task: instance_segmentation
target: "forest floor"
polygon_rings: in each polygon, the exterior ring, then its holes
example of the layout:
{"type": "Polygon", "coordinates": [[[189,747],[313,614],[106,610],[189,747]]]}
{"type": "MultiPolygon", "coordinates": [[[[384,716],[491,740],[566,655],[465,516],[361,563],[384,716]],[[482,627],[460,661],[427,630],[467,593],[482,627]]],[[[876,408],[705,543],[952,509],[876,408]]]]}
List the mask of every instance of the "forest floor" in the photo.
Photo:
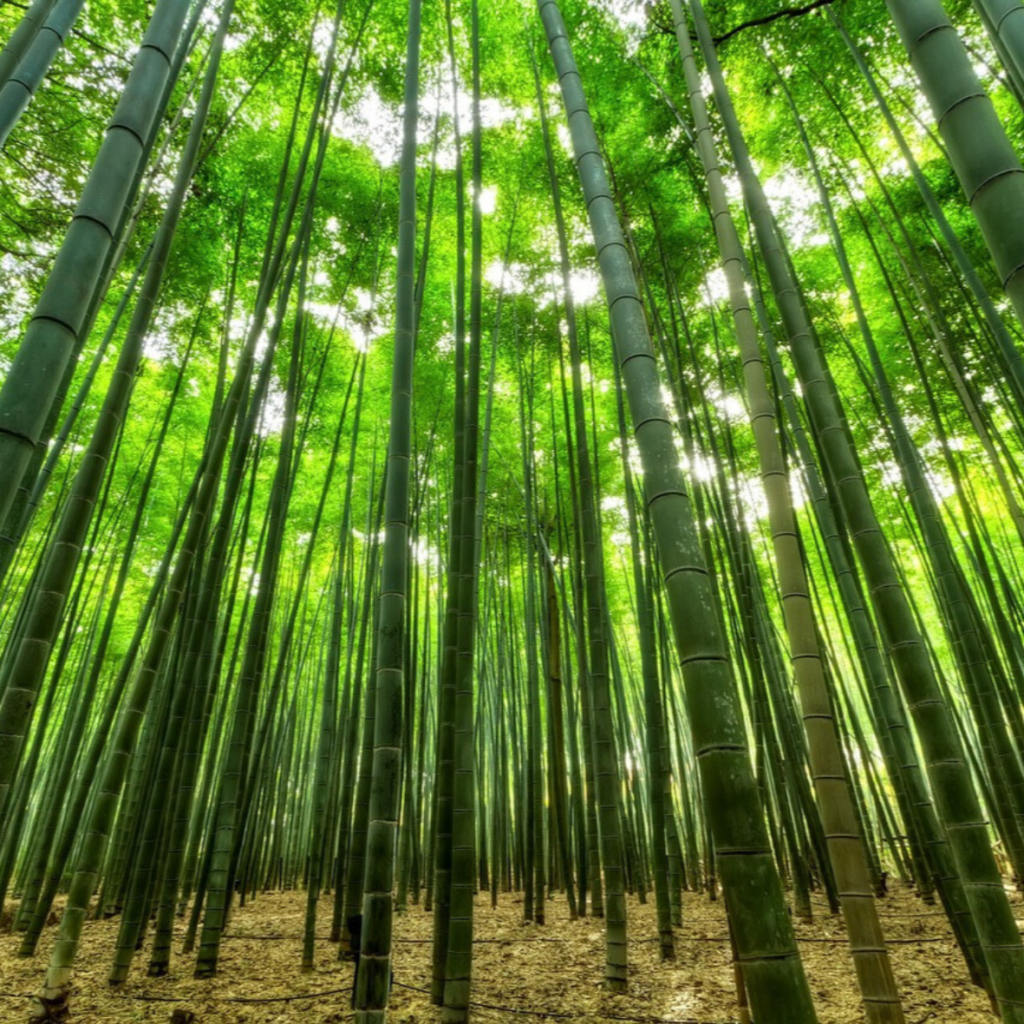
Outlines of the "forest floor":
{"type": "MultiPolygon", "coordinates": [[[[604,948],[602,923],[591,919],[571,921],[563,898],[548,901],[546,925],[523,924],[521,898],[504,895],[494,911],[485,893],[477,898],[472,1019],[479,1024],[569,1020],[576,1024],[730,1024],[738,1018],[723,903],[688,893],[684,899],[684,927],[677,930],[676,960],[659,961],[653,903],[628,902],[630,993],[616,996],[603,991],[604,948]]],[[[323,1024],[348,1020],[352,964],[337,961],[337,946],[318,939],[315,970],[305,974],[300,971],[305,894],[292,891],[264,894],[234,913],[222,947],[219,977],[200,981],[192,977],[193,958],[177,956],[168,978],[145,978],[146,952],[139,953],[131,980],[114,989],[106,983],[119,920],[87,921],[77,965],[71,1020],[77,1024],[167,1024],[176,1009],[194,1014],[195,1024],[323,1024]]],[[[985,994],[970,983],[947,923],[938,908],[924,905],[905,889],[884,898],[880,907],[908,1024],[994,1024],[985,994]]],[[[864,1021],[841,920],[822,907],[812,923],[796,922],[799,943],[822,1024],[860,1024],[864,1021]]],[[[432,915],[415,906],[395,921],[394,987],[389,1018],[395,1024],[437,1024],[440,1014],[429,1002],[432,915]]],[[[17,958],[18,937],[0,934],[0,1022],[26,1021],[31,1004],[25,996],[37,990],[57,927],[49,927],[34,961],[17,958]]],[[[332,902],[321,900],[318,933],[325,935],[332,902]]],[[[1024,918],[1024,904],[1013,895],[1017,915],[1024,918]]]]}

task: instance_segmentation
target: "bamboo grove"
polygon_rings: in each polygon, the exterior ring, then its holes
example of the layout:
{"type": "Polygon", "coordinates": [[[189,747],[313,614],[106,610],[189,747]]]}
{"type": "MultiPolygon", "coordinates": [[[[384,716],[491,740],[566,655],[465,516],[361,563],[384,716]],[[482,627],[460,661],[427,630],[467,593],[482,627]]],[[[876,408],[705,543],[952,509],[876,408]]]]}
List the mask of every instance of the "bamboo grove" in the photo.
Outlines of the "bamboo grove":
{"type": "Polygon", "coordinates": [[[1024,1022],[1024,950],[1014,911],[1024,872],[1024,7],[1016,0],[824,0],[793,8],[763,0],[537,0],[342,0],[308,5],[265,0],[34,0],[0,7],[0,885],[18,955],[38,962],[38,992],[4,1019],[71,1020],[83,934],[99,919],[117,919],[108,983],[180,969],[218,977],[231,913],[274,889],[304,894],[303,971],[326,942],[343,962],[359,1024],[387,1020],[397,916],[427,913],[433,924],[431,998],[445,1024],[473,1015],[475,917],[513,898],[538,929],[553,901],[601,924],[609,991],[632,986],[631,946],[649,939],[667,962],[689,941],[683,893],[725,904],[740,1020],[800,1024],[821,1019],[793,929],[822,902],[843,928],[867,1022],[906,1020],[882,925],[887,894],[903,887],[947,918],[966,971],[1004,1022],[1024,1022]],[[630,920],[637,901],[655,905],[655,936],[630,920]]]}

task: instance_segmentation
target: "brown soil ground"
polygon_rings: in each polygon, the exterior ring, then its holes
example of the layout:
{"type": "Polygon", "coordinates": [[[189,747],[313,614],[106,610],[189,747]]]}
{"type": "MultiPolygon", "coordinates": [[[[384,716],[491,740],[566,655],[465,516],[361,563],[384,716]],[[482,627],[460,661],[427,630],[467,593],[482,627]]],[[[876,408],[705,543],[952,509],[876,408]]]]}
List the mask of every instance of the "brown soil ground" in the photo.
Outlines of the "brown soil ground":
{"type": "MultiPolygon", "coordinates": [[[[477,900],[472,1019],[479,1024],[525,1024],[563,1019],[580,1024],[639,1021],[645,1024],[728,1024],[738,1019],[723,905],[687,894],[675,961],[659,961],[653,905],[629,901],[630,991],[625,995],[608,995],[601,986],[604,958],[602,923],[589,919],[571,922],[563,899],[548,902],[546,926],[522,924],[522,901],[506,895],[493,912],[485,895],[477,900]]],[[[167,979],[145,978],[145,952],[141,953],[130,981],[114,989],[106,983],[118,921],[87,922],[78,962],[71,1019],[78,1024],[167,1024],[176,1009],[193,1012],[196,1024],[315,1024],[343,1021],[351,1015],[347,986],[351,985],[352,964],[337,961],[337,946],[319,939],[315,971],[303,975],[300,964],[305,897],[301,892],[266,893],[234,914],[222,951],[220,976],[202,981],[192,978],[193,959],[178,956],[167,979]]],[[[884,899],[880,907],[909,1024],[994,1024],[985,993],[971,985],[943,915],[903,890],[884,899]]],[[[796,923],[798,939],[822,1024],[861,1024],[863,1019],[841,921],[822,910],[812,923],[796,923]]],[[[431,915],[415,906],[396,921],[391,1021],[395,1024],[437,1024],[441,1015],[429,1002],[431,915]]],[[[16,957],[17,937],[0,934],[0,1022],[26,1021],[31,1003],[23,996],[37,989],[56,929],[50,927],[34,961],[16,957]]],[[[320,921],[330,921],[330,901],[322,900],[320,921]]]]}

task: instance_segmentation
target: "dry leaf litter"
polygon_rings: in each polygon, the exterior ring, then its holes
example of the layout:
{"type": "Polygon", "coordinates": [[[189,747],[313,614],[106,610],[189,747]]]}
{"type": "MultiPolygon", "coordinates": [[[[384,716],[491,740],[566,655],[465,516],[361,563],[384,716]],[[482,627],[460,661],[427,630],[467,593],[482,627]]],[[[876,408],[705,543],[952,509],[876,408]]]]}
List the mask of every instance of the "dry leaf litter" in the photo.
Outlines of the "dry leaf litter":
{"type": "MultiPolygon", "coordinates": [[[[557,895],[546,903],[546,925],[524,924],[522,899],[504,894],[495,910],[484,893],[476,903],[472,1020],[477,1024],[510,1024],[564,1020],[569,1024],[730,1024],[739,1019],[723,904],[695,894],[684,895],[684,926],[676,931],[676,958],[660,961],[652,898],[645,906],[631,898],[628,909],[630,988],[626,995],[610,994],[603,989],[604,947],[602,922],[591,918],[570,921],[566,901],[557,895]]],[[[75,1024],[330,1024],[350,1019],[351,964],[337,960],[337,947],[326,939],[332,899],[321,899],[315,969],[308,974],[300,970],[305,893],[290,891],[262,894],[233,913],[222,947],[218,977],[200,980],[192,977],[193,958],[176,952],[168,978],[146,978],[147,948],[138,953],[130,980],[115,988],[106,983],[119,920],[87,921],[77,963],[71,1018],[75,1024]]],[[[994,1024],[986,995],[971,984],[947,923],[938,908],[925,905],[907,890],[897,890],[879,903],[908,1024],[994,1024]]],[[[821,1024],[861,1024],[864,1020],[841,920],[817,902],[814,922],[794,922],[821,1024]]],[[[416,905],[395,919],[394,981],[389,1019],[394,1024],[437,1024],[441,1015],[429,1002],[432,915],[416,905]]],[[[26,1021],[32,993],[39,984],[57,927],[47,928],[34,961],[17,957],[19,936],[0,934],[0,1021],[26,1021]]],[[[1013,895],[1018,917],[1024,917],[1024,905],[1013,895]]],[[[178,921],[178,950],[185,925],[178,921]]]]}

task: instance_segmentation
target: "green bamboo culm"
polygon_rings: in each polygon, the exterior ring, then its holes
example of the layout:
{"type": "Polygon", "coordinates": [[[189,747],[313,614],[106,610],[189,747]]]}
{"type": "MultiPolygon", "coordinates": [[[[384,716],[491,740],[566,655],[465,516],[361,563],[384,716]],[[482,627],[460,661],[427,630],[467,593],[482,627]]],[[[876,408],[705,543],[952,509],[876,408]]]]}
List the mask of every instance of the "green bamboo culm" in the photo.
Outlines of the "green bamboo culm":
{"type": "Polygon", "coordinates": [[[360,961],[355,994],[356,1019],[359,1024],[385,1024],[390,983],[394,864],[401,794],[403,691],[406,676],[404,660],[409,551],[409,505],[415,332],[416,167],[421,0],[409,0],[400,185],[394,341],[381,584],[379,608],[372,782],[363,893],[360,961]]]}
{"type": "MultiPolygon", "coordinates": [[[[38,506],[51,478],[54,458],[58,458],[64,441],[50,444],[76,371],[77,361],[83,350],[136,230],[155,176],[145,173],[152,157],[156,165],[163,165],[171,140],[189,102],[195,80],[186,89],[162,145],[157,149],[156,144],[162,125],[162,116],[154,117],[136,167],[134,180],[127,190],[128,200],[118,221],[113,244],[108,247],[104,265],[98,277],[77,332],[77,341],[55,391],[48,414],[39,433],[39,439],[25,469],[0,532],[0,581],[4,580],[16,550],[28,529],[34,509],[38,506]]],[[[190,52],[200,18],[205,10],[206,0],[193,4],[186,26],[178,33],[178,43],[157,104],[159,113],[165,112],[186,58],[190,52]]],[[[73,406],[64,420],[73,419],[73,406]]]]}
{"type": "MultiPolygon", "coordinates": [[[[886,0],[886,4],[931,108],[952,165],[987,244],[1004,290],[1012,303],[1018,318],[1024,324],[1024,170],[991,102],[981,84],[959,34],[952,25],[940,0],[886,0]]],[[[1024,362],[1017,347],[1009,366],[1020,392],[1024,391],[1024,362]]]]}
{"type": "Polygon", "coordinates": [[[834,11],[829,9],[830,20],[848,48],[870,91],[895,141],[927,208],[982,313],[1008,369],[1009,376],[1008,383],[1013,386],[1019,400],[1024,406],[1024,393],[1020,389],[1020,374],[1011,368],[1020,360],[1020,354],[992,298],[980,278],[978,272],[954,231],[926,177],[917,162],[865,58],[834,11]]]}
{"type": "MultiPolygon", "coordinates": [[[[216,84],[224,43],[234,10],[234,0],[226,0],[207,60],[204,82],[166,212],[155,242],[149,271],[140,296],[140,301],[122,351],[122,364],[129,349],[135,362],[141,357],[142,341],[146,335],[163,274],[188,187],[191,182],[216,84]]],[[[156,788],[147,812],[146,831],[147,848],[153,850],[165,811],[164,801],[170,798],[172,779],[192,689],[180,684],[173,697],[168,729],[159,758],[156,788]]],[[[150,907],[151,863],[140,851],[130,894],[122,918],[115,961],[109,980],[113,984],[126,980],[131,963],[147,923],[150,907]]]]}
{"type": "Polygon", "coordinates": [[[971,780],[957,728],[873,506],[844,423],[842,407],[835,396],[790,264],[745,142],[725,82],[700,0],[690,0],[698,37],[744,191],[744,196],[802,385],[808,412],[832,477],[841,483],[836,489],[901,687],[920,741],[939,816],[945,828],[970,910],[976,925],[993,990],[1007,1021],[1024,1021],[1024,949],[990,844],[987,824],[971,780]]]}
{"type": "MultiPolygon", "coordinates": [[[[599,499],[592,469],[592,455],[586,423],[580,351],[576,317],[569,283],[563,215],[551,153],[546,117],[541,125],[552,188],[552,199],[559,242],[572,387],[572,406],[575,452],[570,452],[570,462],[575,456],[583,568],[581,631],[585,620],[587,675],[581,677],[591,694],[591,727],[584,726],[585,743],[592,745],[600,844],[600,859],[605,885],[606,953],[606,983],[613,990],[625,990],[627,982],[627,924],[625,894],[625,857],[619,803],[620,783],[616,759],[609,676],[609,640],[606,625],[605,590],[601,536],[597,510],[599,499]]],[[[542,857],[542,843],[537,854],[542,857]]]]}
{"type": "Polygon", "coordinates": [[[187,0],[158,0],[140,49],[86,183],[77,208],[0,392],[0,522],[5,520],[29,461],[39,441],[67,364],[84,339],[80,335],[123,214],[131,199],[153,122],[159,115],[175,51],[189,5],[187,0]]]}
{"type": "Polygon", "coordinates": [[[17,67],[22,57],[31,45],[54,5],[55,0],[35,0],[22,17],[0,52],[0,88],[4,85],[17,67]]]}
{"type": "Polygon", "coordinates": [[[1024,4],[1019,0],[974,0],[974,5],[982,20],[1002,63],[1018,91],[1018,103],[1024,95],[1024,4]]]}
{"type": "MultiPolygon", "coordinates": [[[[435,1005],[443,1006],[450,935],[453,839],[457,637],[459,593],[457,571],[460,542],[463,535],[461,526],[465,431],[465,190],[458,104],[454,102],[452,112],[455,156],[456,254],[454,309],[455,358],[453,476],[448,526],[448,567],[446,575],[436,739],[434,804],[433,962],[430,998],[435,1005]]],[[[457,73],[451,0],[446,0],[445,10],[452,96],[458,96],[457,73]]]]}
{"type": "Polygon", "coordinates": [[[115,441],[120,431],[161,284],[163,274],[195,158],[194,151],[180,165],[174,194],[170,200],[140,296],[103,406],[59,526],[48,551],[41,587],[29,610],[12,668],[12,683],[5,689],[0,709],[0,807],[4,806],[8,789],[16,773],[24,738],[30,724],[38,691],[45,674],[64,603],[78,562],[115,441]]]}
{"type": "Polygon", "coordinates": [[[473,201],[471,219],[470,347],[465,397],[462,502],[457,573],[458,603],[456,634],[452,832],[452,850],[449,929],[442,1024],[461,1024],[467,1019],[471,984],[473,936],[473,900],[476,887],[476,852],[474,708],[473,676],[477,605],[477,551],[474,534],[477,510],[479,431],[479,409],[482,335],[482,213],[480,203],[482,157],[480,111],[479,10],[477,0],[471,1],[472,97],[472,167],[473,201]]]}
{"type": "Polygon", "coordinates": [[[45,22],[36,31],[16,66],[7,76],[0,87],[0,148],[4,145],[26,109],[60,49],[84,5],[84,0],[57,0],[45,22]]]}
{"type": "MultiPolygon", "coordinates": [[[[982,754],[987,766],[1009,856],[1014,865],[1020,865],[1020,841],[1013,815],[1019,815],[1024,781],[995,690],[995,677],[986,653],[993,642],[972,591],[966,581],[927,480],[926,469],[911,438],[904,416],[898,405],[876,343],[817,158],[806,131],[795,100],[782,73],[776,68],[782,90],[791,109],[819,194],[835,253],[871,366],[911,506],[916,515],[938,592],[942,597],[949,638],[970,702],[979,723],[982,754]]],[[[864,222],[865,236],[870,238],[870,231],[864,222]]]]}
{"type": "MultiPolygon", "coordinates": [[[[327,837],[330,833],[323,820],[328,815],[331,780],[337,778],[337,707],[339,696],[341,646],[344,626],[343,619],[344,568],[351,529],[351,508],[355,461],[365,376],[365,352],[355,360],[335,436],[331,457],[315,522],[318,529],[331,484],[350,398],[358,375],[359,383],[341,526],[336,547],[335,568],[332,590],[334,606],[331,612],[328,640],[328,653],[323,685],[323,701],[314,785],[316,795],[309,849],[309,871],[302,967],[303,971],[312,971],[314,964],[316,915],[325,869],[325,853],[328,847],[327,837]]],[[[307,577],[312,558],[313,545],[309,544],[303,566],[303,575],[307,577]]]]}
{"type": "MultiPolygon", "coordinates": [[[[297,189],[292,192],[276,243],[268,240],[266,267],[246,339],[237,361],[233,382],[219,406],[219,414],[197,473],[194,502],[171,570],[169,553],[165,565],[166,579],[152,589],[153,605],[145,614],[152,615],[152,627],[144,652],[134,670],[132,684],[107,748],[109,752],[97,782],[92,784],[96,794],[87,813],[64,912],[38,1002],[36,1020],[62,1020],[68,1015],[67,1005],[82,929],[102,868],[116,812],[148,706],[170,644],[174,623],[201,543],[206,537],[232,430],[252,374],[257,347],[268,313],[272,282],[277,280],[285,255],[285,243],[298,201],[297,189]]],[[[238,486],[244,453],[259,413],[259,401],[254,396],[254,407],[245,418],[245,443],[239,440],[241,457],[233,459],[225,495],[238,486]]],[[[265,386],[277,335],[272,336],[260,375],[265,386]]],[[[297,174],[302,178],[309,151],[306,147],[297,174]]],[[[117,683],[127,685],[126,668],[117,683]]],[[[142,629],[133,642],[142,645],[142,629]]],[[[284,312],[280,309],[276,324],[280,324],[284,312]]]]}
{"type": "Polygon", "coordinates": [[[637,287],[578,70],[556,0],[539,0],[538,5],[557,73],[607,299],[617,360],[626,390],[633,431],[643,465],[646,504],[654,530],[675,640],[682,667],[694,748],[697,754],[705,806],[745,984],[756,1019],[784,1024],[806,1024],[817,1019],[767,835],[757,785],[751,767],[741,707],[685,482],[637,287]]]}
{"type": "Polygon", "coordinates": [[[758,342],[757,329],[747,293],[742,249],[730,210],[681,0],[671,0],[675,30],[696,130],[697,147],[706,178],[713,220],[728,286],[763,485],[766,498],[784,616],[796,683],[799,691],[811,769],[832,867],[835,873],[864,1007],[869,1022],[902,1024],[904,1017],[875,902],[866,854],[844,768],[837,729],[826,682],[824,664],[786,468],[775,416],[775,408],[758,342]]]}

